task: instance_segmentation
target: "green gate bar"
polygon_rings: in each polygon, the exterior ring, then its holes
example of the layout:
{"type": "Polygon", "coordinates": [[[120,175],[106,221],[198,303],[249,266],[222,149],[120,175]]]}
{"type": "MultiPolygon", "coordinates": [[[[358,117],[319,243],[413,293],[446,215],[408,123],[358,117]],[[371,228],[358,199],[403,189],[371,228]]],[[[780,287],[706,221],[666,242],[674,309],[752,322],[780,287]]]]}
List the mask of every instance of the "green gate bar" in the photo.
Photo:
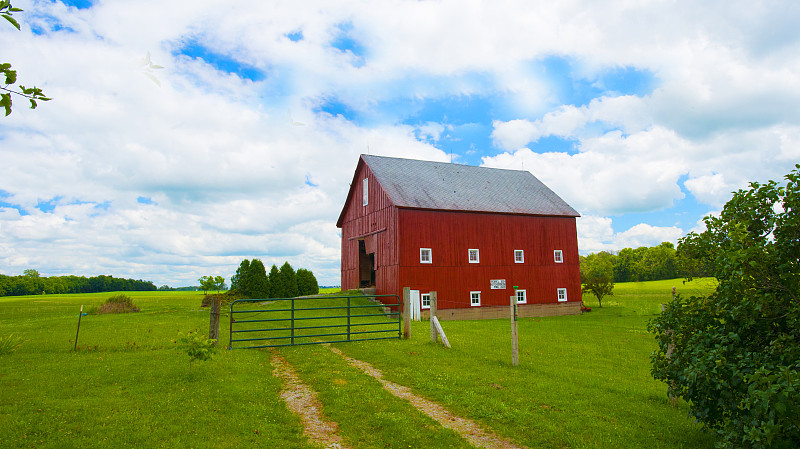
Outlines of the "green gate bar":
{"type": "Polygon", "coordinates": [[[242,299],[233,301],[230,305],[229,349],[233,349],[233,342],[254,342],[239,348],[248,349],[341,342],[390,339],[402,337],[401,301],[398,295],[349,295],[345,296],[334,296],[258,299],[242,299]],[[295,302],[346,299],[346,305],[301,308],[295,302]],[[386,298],[390,302],[361,305],[352,305],[352,298],[386,298]],[[274,307],[262,307],[255,309],[244,309],[236,310],[234,307],[253,303],[274,307]],[[333,323],[319,323],[315,325],[304,326],[305,323],[314,324],[314,320],[331,320],[333,323]],[[335,312],[340,310],[347,314],[324,315],[325,310],[335,312]],[[250,319],[242,314],[260,315],[260,318],[250,319]],[[365,313],[377,308],[381,309],[388,308],[377,313],[365,313]],[[247,327],[249,323],[266,323],[256,327],[247,327]],[[275,335],[270,333],[287,331],[290,335],[275,335]],[[319,340],[320,337],[340,337],[340,339],[319,340]],[[368,320],[368,317],[383,317],[384,320],[368,320]],[[301,316],[310,311],[316,315],[310,316],[301,316]],[[308,330],[314,330],[312,334],[301,334],[308,330]],[[234,338],[234,334],[241,334],[243,338],[234,338]],[[385,336],[390,333],[396,333],[396,336],[385,336]],[[280,327],[265,327],[274,324],[280,327]],[[235,319],[238,315],[245,319],[235,319]],[[298,341],[311,338],[311,341],[298,341]],[[364,318],[366,322],[357,322],[364,318]],[[288,300],[289,309],[285,305],[288,300]],[[354,331],[353,328],[364,329],[354,331]]]}

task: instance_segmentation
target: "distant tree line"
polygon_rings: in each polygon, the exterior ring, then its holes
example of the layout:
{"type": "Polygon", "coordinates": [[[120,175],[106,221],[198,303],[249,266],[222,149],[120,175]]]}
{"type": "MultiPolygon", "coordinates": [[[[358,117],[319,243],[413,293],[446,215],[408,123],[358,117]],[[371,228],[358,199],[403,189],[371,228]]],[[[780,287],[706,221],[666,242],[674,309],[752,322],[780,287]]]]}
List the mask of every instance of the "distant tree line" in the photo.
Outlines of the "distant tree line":
{"type": "Polygon", "coordinates": [[[158,288],[150,281],[116,278],[112,276],[102,275],[87,278],[82,276],[62,276],[42,277],[35,269],[29,269],[19,276],[8,276],[0,274],[0,296],[14,296],[46,294],[88,293],[122,291],[154,291],[158,288]]]}
{"type": "MultiPolygon", "coordinates": [[[[603,254],[602,258],[611,264],[613,271],[613,282],[628,282],[673,279],[687,275],[685,267],[686,263],[679,260],[674,244],[668,242],[664,242],[655,247],[624,248],[615,254],[606,252],[580,257],[582,267],[586,262],[588,258],[596,258],[599,254],[603,254]]],[[[700,277],[704,274],[698,271],[693,274],[700,277]]]]}
{"type": "Polygon", "coordinates": [[[196,291],[201,290],[201,286],[193,286],[175,287],[171,287],[168,285],[163,285],[159,287],[158,288],[159,291],[196,291]]]}
{"type": "Polygon", "coordinates": [[[279,268],[273,264],[268,275],[262,261],[258,259],[244,259],[231,279],[231,292],[250,298],[287,298],[315,294],[319,293],[319,285],[313,273],[309,270],[301,268],[295,270],[287,261],[279,268]]]}

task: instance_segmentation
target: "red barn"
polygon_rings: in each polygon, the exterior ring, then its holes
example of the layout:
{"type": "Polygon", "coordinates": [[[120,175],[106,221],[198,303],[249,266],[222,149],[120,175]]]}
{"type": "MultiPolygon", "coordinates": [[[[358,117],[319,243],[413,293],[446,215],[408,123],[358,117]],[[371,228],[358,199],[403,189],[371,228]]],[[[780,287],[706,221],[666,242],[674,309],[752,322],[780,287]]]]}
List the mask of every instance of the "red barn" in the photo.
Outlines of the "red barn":
{"type": "Polygon", "coordinates": [[[343,290],[374,287],[377,294],[401,294],[404,286],[412,289],[412,311],[418,303],[424,315],[429,302],[428,292],[436,291],[440,319],[466,319],[507,317],[509,300],[516,285],[519,316],[536,316],[580,313],[581,293],[576,225],[577,212],[529,172],[366,155],[361,155],[343,208],[337,222],[342,231],[341,284],[343,290]]]}

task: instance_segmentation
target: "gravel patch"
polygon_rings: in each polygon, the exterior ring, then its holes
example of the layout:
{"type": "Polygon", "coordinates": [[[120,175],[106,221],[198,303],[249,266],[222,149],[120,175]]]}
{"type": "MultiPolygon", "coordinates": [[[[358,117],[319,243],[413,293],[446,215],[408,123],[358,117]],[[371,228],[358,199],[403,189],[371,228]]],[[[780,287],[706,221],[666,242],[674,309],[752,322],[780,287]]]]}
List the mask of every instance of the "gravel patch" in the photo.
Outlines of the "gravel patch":
{"type": "Polygon", "coordinates": [[[342,443],[342,439],[338,432],[338,427],[335,422],[327,420],[321,411],[321,406],[316,397],[316,393],[309,387],[302,382],[293,369],[279,354],[273,353],[270,361],[273,368],[273,374],[283,380],[283,388],[280,394],[281,398],[285,401],[288,409],[300,417],[304,427],[304,434],[314,443],[319,444],[326,448],[345,449],[349,447],[342,443]]]}

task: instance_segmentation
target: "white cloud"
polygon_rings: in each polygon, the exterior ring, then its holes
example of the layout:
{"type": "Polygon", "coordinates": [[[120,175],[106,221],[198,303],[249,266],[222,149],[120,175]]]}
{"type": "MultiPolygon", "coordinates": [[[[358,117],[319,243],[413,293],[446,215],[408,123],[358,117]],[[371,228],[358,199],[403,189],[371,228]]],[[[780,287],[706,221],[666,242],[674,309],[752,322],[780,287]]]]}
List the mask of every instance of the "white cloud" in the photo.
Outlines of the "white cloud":
{"type": "Polygon", "coordinates": [[[424,140],[428,140],[437,141],[440,139],[441,135],[448,127],[440,123],[428,122],[423,124],[418,127],[420,138],[424,140]]]}
{"type": "Polygon", "coordinates": [[[612,227],[612,219],[608,217],[588,216],[577,219],[579,247],[580,254],[596,253],[602,251],[618,251],[624,248],[635,248],[643,246],[655,246],[663,242],[670,242],[676,245],[678,240],[687,233],[677,226],[666,227],[654,226],[644,223],[637,224],[624,231],[615,233],[612,227]]]}
{"type": "Polygon", "coordinates": [[[679,155],[684,154],[687,143],[668,130],[661,128],[654,128],[625,137],[620,132],[612,132],[596,137],[583,140],[578,153],[573,155],[565,153],[535,153],[526,148],[513,152],[505,152],[493,157],[483,157],[483,165],[501,168],[516,168],[525,167],[580,212],[590,214],[616,214],[630,212],[644,212],[668,208],[684,196],[677,181],[686,170],[685,161],[679,155]]]}
{"type": "Polygon", "coordinates": [[[679,238],[686,234],[684,231],[677,227],[660,227],[654,226],[644,223],[640,223],[623,232],[617,234],[614,238],[614,245],[618,248],[627,248],[625,247],[635,248],[643,246],[655,246],[663,242],[669,242],[676,243],[679,238]]]}
{"type": "Polygon", "coordinates": [[[521,119],[515,119],[507,122],[495,121],[492,136],[495,146],[507,150],[515,150],[543,137],[554,136],[568,139],[596,137],[597,131],[586,128],[587,124],[600,123],[606,127],[619,128],[628,134],[643,131],[652,126],[652,121],[648,115],[645,101],[641,98],[629,95],[614,97],[603,97],[592,100],[587,106],[577,107],[570,105],[564,105],[553,111],[546,113],[541,119],[533,121],[521,119]]]}
{"type": "Polygon", "coordinates": [[[578,236],[579,249],[582,254],[595,253],[602,251],[612,251],[616,249],[612,245],[614,234],[612,226],[612,219],[607,217],[584,215],[576,220],[578,236]]]}
{"type": "Polygon", "coordinates": [[[723,175],[719,173],[700,176],[687,180],[685,183],[686,188],[701,202],[707,204],[720,204],[725,202],[730,198],[731,186],[726,183],[723,175]]]}

